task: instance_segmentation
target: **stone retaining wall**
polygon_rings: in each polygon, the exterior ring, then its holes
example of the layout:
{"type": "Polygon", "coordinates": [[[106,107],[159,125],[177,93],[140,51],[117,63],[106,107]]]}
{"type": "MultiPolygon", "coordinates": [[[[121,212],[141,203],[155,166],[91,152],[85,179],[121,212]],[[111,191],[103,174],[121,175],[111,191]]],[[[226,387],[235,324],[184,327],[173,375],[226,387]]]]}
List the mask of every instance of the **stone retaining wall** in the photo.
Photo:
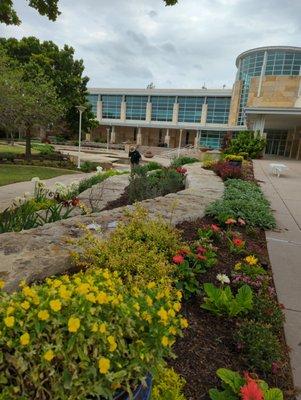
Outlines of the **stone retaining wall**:
{"type": "MultiPolygon", "coordinates": [[[[72,246],[67,239],[80,237],[83,233],[82,226],[91,228],[102,227],[102,234],[106,234],[115,227],[117,222],[125,218],[124,209],[131,209],[135,206],[126,206],[85,216],[77,216],[29,230],[16,233],[6,233],[0,235],[0,278],[6,282],[5,289],[9,291],[17,289],[20,281],[25,279],[29,282],[40,280],[52,275],[66,272],[71,268],[70,253],[72,246]]],[[[167,196],[146,200],[140,203],[144,207],[149,210],[151,217],[160,214],[174,225],[185,220],[193,220],[203,216],[205,208],[208,204],[222,196],[224,187],[222,181],[211,171],[202,169],[200,163],[187,165],[186,189],[177,193],[168,194],[167,196]]]]}

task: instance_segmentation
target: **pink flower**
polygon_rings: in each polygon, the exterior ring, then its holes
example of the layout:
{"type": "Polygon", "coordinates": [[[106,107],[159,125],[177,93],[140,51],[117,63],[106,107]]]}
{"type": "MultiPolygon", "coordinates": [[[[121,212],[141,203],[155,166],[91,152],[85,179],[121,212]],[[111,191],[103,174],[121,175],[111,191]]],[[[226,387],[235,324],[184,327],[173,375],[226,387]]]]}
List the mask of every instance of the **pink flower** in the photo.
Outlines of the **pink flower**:
{"type": "Polygon", "coordinates": [[[202,261],[207,260],[207,257],[203,255],[199,254],[196,255],[198,256],[196,256],[198,260],[202,261]]]}
{"type": "Polygon", "coordinates": [[[179,265],[183,263],[184,261],[184,257],[181,255],[177,255],[173,257],[173,261],[174,263],[179,265]]]}
{"type": "Polygon", "coordinates": [[[245,226],[246,224],[246,223],[242,218],[238,218],[238,220],[237,221],[240,226],[245,226]]]}
{"type": "Polygon", "coordinates": [[[228,218],[225,222],[225,224],[229,225],[237,223],[236,222],[236,220],[232,218],[228,218]]]}
{"type": "Polygon", "coordinates": [[[245,242],[241,239],[239,238],[234,238],[233,240],[233,244],[237,247],[243,247],[245,242]]]}
{"type": "Polygon", "coordinates": [[[203,254],[207,251],[206,250],[204,247],[200,246],[198,246],[196,250],[197,253],[199,254],[203,254]]]}
{"type": "Polygon", "coordinates": [[[216,232],[220,232],[220,227],[219,226],[215,224],[211,224],[211,227],[212,231],[218,233],[216,232]]]}

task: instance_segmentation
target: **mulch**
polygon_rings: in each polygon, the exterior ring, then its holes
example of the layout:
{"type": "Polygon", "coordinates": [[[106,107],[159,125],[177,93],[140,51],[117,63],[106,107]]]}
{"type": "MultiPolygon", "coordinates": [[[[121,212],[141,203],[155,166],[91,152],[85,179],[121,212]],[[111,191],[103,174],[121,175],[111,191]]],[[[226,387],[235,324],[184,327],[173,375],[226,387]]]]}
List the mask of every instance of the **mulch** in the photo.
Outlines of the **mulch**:
{"type": "MultiPolygon", "coordinates": [[[[174,349],[177,358],[168,362],[186,381],[185,393],[187,400],[209,399],[208,390],[215,387],[220,387],[220,382],[216,375],[216,369],[221,368],[228,368],[239,372],[247,371],[248,367],[241,354],[237,349],[233,336],[237,321],[233,319],[218,317],[205,310],[201,309],[202,299],[201,295],[183,303],[183,312],[189,321],[189,327],[186,331],[183,338],[177,339],[174,349]]],[[[281,371],[276,374],[271,374],[264,376],[260,373],[260,378],[266,380],[271,387],[278,387],[283,390],[285,400],[295,400],[292,377],[289,361],[288,353],[283,334],[282,343],[285,361],[281,371]]],[[[217,273],[226,273],[229,277],[235,263],[241,260],[242,256],[229,253],[227,242],[219,242],[218,247],[218,264],[201,276],[200,283],[211,282],[217,284],[216,277],[217,273]]],[[[269,268],[269,260],[264,231],[259,230],[247,232],[245,228],[235,228],[247,242],[247,251],[257,255],[260,261],[269,268]]],[[[193,222],[183,222],[176,227],[182,232],[182,236],[185,241],[191,242],[197,238],[197,230],[202,227],[215,222],[211,218],[205,217],[193,222]]]]}

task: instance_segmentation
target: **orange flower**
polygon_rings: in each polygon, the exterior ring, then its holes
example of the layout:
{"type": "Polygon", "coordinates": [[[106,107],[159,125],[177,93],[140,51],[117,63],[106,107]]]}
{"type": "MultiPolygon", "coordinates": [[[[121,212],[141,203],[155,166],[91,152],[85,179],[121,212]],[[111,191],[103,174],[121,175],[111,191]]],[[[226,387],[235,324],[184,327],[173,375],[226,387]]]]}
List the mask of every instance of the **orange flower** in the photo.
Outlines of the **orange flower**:
{"type": "Polygon", "coordinates": [[[240,392],[242,396],[242,400],[264,400],[264,394],[262,390],[254,379],[250,377],[248,373],[245,374],[246,383],[242,388],[241,386],[240,392]]]}
{"type": "Polygon", "coordinates": [[[173,262],[176,264],[182,264],[184,261],[184,257],[180,255],[177,255],[173,257],[173,262]]]}

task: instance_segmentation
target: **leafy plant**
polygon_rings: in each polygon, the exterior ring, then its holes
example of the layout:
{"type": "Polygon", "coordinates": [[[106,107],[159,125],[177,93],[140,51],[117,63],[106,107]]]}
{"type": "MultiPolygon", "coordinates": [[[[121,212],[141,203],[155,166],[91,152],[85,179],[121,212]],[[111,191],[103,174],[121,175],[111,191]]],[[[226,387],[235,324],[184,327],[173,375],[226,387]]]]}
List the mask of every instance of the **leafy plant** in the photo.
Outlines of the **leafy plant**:
{"type": "Polygon", "coordinates": [[[260,136],[260,132],[248,131],[242,131],[234,138],[232,138],[228,147],[225,151],[226,153],[231,154],[247,153],[250,158],[258,158],[261,154],[266,145],[266,140],[260,136]]]}
{"type": "Polygon", "coordinates": [[[123,174],[125,172],[121,172],[114,170],[108,170],[108,171],[101,173],[97,173],[94,175],[88,178],[84,179],[80,181],[77,189],[72,193],[71,192],[71,197],[75,197],[79,194],[97,184],[112,176],[123,174]]]}
{"type": "Polygon", "coordinates": [[[186,382],[182,377],[175,372],[173,368],[164,367],[160,366],[156,372],[154,376],[153,383],[153,387],[151,395],[151,400],[184,400],[186,399],[183,393],[183,390],[186,382]]]}
{"type": "Polygon", "coordinates": [[[225,156],[225,160],[229,161],[233,161],[242,162],[244,158],[243,156],[239,155],[232,154],[228,154],[225,156]]]}
{"type": "Polygon", "coordinates": [[[204,299],[205,303],[200,306],[205,309],[210,311],[218,316],[225,315],[232,317],[236,316],[240,314],[245,314],[253,308],[253,295],[252,290],[249,285],[244,285],[240,288],[235,296],[233,294],[229,286],[219,288],[215,286],[211,283],[206,283],[203,285],[206,296],[204,299]]]}
{"type": "Polygon", "coordinates": [[[229,179],[239,179],[243,176],[241,167],[237,166],[233,166],[229,161],[219,161],[214,165],[213,169],[215,173],[219,176],[225,181],[229,179]]]}
{"type": "Polygon", "coordinates": [[[180,167],[187,164],[191,164],[194,163],[199,162],[199,159],[192,157],[185,156],[181,156],[177,158],[174,158],[171,164],[171,167],[176,168],[180,167]]]}
{"type": "Polygon", "coordinates": [[[41,156],[42,155],[50,155],[54,153],[55,151],[55,147],[49,144],[42,144],[34,143],[31,145],[32,149],[38,150],[41,156]]]}
{"type": "Polygon", "coordinates": [[[74,275],[47,278],[45,283],[28,286],[24,283],[20,291],[10,294],[0,290],[0,328],[1,368],[0,391],[3,398],[70,400],[102,397],[109,400],[124,390],[131,395],[133,389],[166,357],[171,355],[171,347],[182,328],[187,325],[187,321],[177,314],[179,307],[177,292],[164,282],[141,286],[124,284],[116,271],[112,272],[105,269],[94,268],[74,275]]]}
{"type": "Polygon", "coordinates": [[[96,169],[99,164],[95,162],[87,161],[86,161],[81,164],[81,171],[88,173],[89,172],[96,171],[96,169]]]}
{"type": "Polygon", "coordinates": [[[283,394],[281,390],[277,388],[270,388],[266,382],[257,378],[257,376],[253,374],[245,373],[243,377],[237,372],[224,368],[217,369],[217,376],[221,379],[223,390],[213,389],[209,389],[209,395],[211,400],[238,400],[242,398],[244,399],[248,399],[277,400],[283,400],[283,394]]]}
{"type": "Polygon", "coordinates": [[[262,229],[273,229],[276,225],[275,220],[270,208],[269,202],[265,198],[260,188],[254,183],[245,181],[238,179],[232,179],[225,182],[225,191],[222,199],[217,200],[206,207],[206,214],[211,216],[217,219],[219,223],[225,223],[229,218],[242,219],[249,225],[253,227],[258,227],[262,229]]]}
{"type": "Polygon", "coordinates": [[[260,294],[254,298],[254,307],[252,313],[252,320],[265,324],[269,324],[271,326],[271,330],[275,333],[279,333],[283,326],[284,319],[284,314],[281,307],[276,300],[269,295],[267,291],[260,294]]]}
{"type": "Polygon", "coordinates": [[[265,324],[251,320],[242,322],[235,336],[238,343],[239,347],[244,355],[247,365],[262,372],[271,372],[272,364],[281,360],[282,356],[281,347],[278,339],[272,331],[270,324],[265,324]]]}

